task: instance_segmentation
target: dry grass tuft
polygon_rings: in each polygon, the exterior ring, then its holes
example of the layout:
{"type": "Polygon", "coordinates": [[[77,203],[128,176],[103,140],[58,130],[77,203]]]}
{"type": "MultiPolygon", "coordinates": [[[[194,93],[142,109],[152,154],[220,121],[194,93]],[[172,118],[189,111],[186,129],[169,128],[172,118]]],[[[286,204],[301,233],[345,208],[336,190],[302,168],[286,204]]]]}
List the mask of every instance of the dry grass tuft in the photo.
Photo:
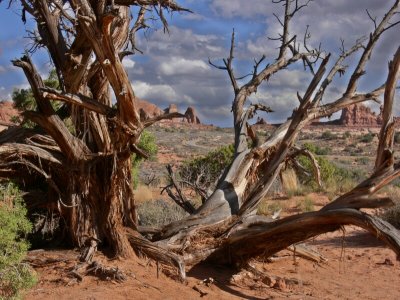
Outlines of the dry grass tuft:
{"type": "Polygon", "coordinates": [[[395,203],[395,205],[384,210],[384,211],[381,216],[384,220],[388,222],[397,228],[400,229],[400,187],[391,185],[386,188],[386,190],[387,196],[391,198],[395,203]]]}
{"type": "Polygon", "coordinates": [[[141,202],[145,202],[153,200],[153,195],[151,189],[147,186],[143,185],[139,185],[137,189],[134,192],[136,202],[141,203],[141,202]]]}
{"type": "Polygon", "coordinates": [[[282,173],[282,184],[283,190],[289,198],[293,197],[294,196],[302,194],[302,190],[299,183],[298,178],[294,170],[292,169],[288,169],[283,172],[282,173]]]}

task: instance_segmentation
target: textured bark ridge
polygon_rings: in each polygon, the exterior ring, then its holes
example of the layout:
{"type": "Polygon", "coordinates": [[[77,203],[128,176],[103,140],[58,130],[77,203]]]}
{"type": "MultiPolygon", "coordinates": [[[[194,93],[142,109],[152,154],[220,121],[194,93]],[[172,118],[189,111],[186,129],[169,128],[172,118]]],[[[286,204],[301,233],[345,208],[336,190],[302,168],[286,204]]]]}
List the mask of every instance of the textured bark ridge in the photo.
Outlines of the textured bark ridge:
{"type": "Polygon", "coordinates": [[[41,206],[56,207],[65,223],[71,242],[85,249],[80,259],[91,259],[98,243],[109,246],[117,257],[126,257],[141,254],[176,267],[181,278],[185,278],[185,267],[206,260],[215,260],[221,263],[240,263],[252,257],[272,254],[293,244],[325,232],[335,230],[346,224],[360,226],[387,243],[396,253],[400,255],[400,233],[386,222],[362,212],[361,208],[374,208],[390,205],[393,200],[375,195],[381,188],[400,176],[400,163],[395,161],[393,152],[394,120],[392,114],[394,97],[400,71],[400,47],[390,64],[386,83],[363,93],[357,93],[360,78],[364,76],[369,59],[382,34],[397,24],[392,18],[399,13],[400,0],[395,0],[380,22],[373,20],[375,25],[367,40],[359,41],[349,49],[342,49],[335,62],[320,49],[312,49],[307,43],[310,36],[306,30],[301,48],[290,30],[292,17],[307,7],[307,2],[287,0],[273,1],[285,9],[278,19],[283,30],[277,39],[280,43],[277,57],[266,60],[265,56],[255,60],[250,75],[238,81],[234,67],[235,32],[233,32],[228,57],[219,65],[210,61],[210,65],[227,72],[233,91],[234,161],[223,171],[214,191],[208,195],[200,209],[192,209],[189,217],[151,232],[151,239],[145,238],[143,229],[137,223],[131,176],[131,155],[147,156],[137,145],[143,129],[165,119],[186,118],[195,123],[199,121],[193,109],[183,116],[173,107],[161,114],[152,106],[153,113],[145,113],[122,64],[124,57],[139,51],[135,43],[135,34],[146,26],[146,17],[158,16],[166,28],[165,11],[189,11],[170,0],[124,0],[104,1],[70,0],[71,9],[65,10],[60,1],[20,1],[25,14],[30,14],[38,26],[39,39],[35,39],[39,46],[47,49],[56,68],[61,86],[60,90],[46,88],[30,57],[26,55],[12,63],[20,67],[29,81],[37,106],[36,111],[24,111],[22,116],[37,125],[33,128],[13,127],[0,133],[0,179],[16,179],[25,187],[28,196],[37,182],[47,187],[43,197],[27,199],[29,207],[41,206]],[[319,179],[319,168],[314,157],[294,144],[300,131],[313,120],[326,117],[349,106],[370,100],[377,100],[384,93],[381,129],[375,167],[370,177],[317,212],[300,214],[279,220],[255,215],[258,205],[288,162],[295,165],[297,155],[303,154],[314,164],[314,176],[319,179]],[[259,86],[276,73],[297,63],[302,64],[313,76],[305,90],[297,93],[298,107],[294,108],[292,116],[265,140],[261,140],[249,124],[258,111],[271,112],[270,108],[260,103],[250,103],[249,97],[258,91],[259,86]],[[336,76],[346,70],[346,59],[358,52],[360,54],[341,97],[328,103],[322,102],[325,92],[336,76]],[[56,112],[50,103],[55,100],[64,102],[63,108],[56,112]],[[136,18],[131,20],[130,4],[139,8],[136,18]],[[111,90],[116,97],[116,105],[112,107],[111,90]],[[65,24],[70,24],[74,28],[66,33],[65,24]]]}

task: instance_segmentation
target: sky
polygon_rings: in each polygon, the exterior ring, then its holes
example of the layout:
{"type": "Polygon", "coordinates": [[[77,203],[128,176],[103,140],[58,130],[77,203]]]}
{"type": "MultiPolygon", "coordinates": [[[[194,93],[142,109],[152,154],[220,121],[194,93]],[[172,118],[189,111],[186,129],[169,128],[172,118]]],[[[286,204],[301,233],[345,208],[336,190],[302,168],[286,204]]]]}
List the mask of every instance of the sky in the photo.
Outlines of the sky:
{"type": "MultiPolygon", "coordinates": [[[[236,35],[234,69],[238,78],[251,72],[255,60],[265,54],[267,58],[265,63],[273,63],[278,54],[278,43],[267,38],[276,37],[282,30],[273,14],[283,15],[283,7],[268,0],[182,0],[177,2],[182,6],[191,9],[193,13],[174,13],[168,16],[169,26],[169,33],[164,33],[159,23],[147,23],[153,27],[138,36],[138,48],[145,52],[124,59],[123,63],[127,71],[136,95],[163,108],[174,102],[183,111],[189,106],[195,107],[202,122],[227,127],[232,125],[231,106],[234,94],[227,73],[211,66],[208,60],[220,65],[223,58],[228,57],[232,28],[236,35]]],[[[308,45],[316,47],[321,43],[323,49],[333,55],[333,61],[337,58],[342,38],[346,48],[350,48],[356,40],[363,36],[368,36],[373,29],[373,23],[367,16],[366,9],[379,21],[395,0],[314,0],[294,17],[292,24],[292,32],[302,38],[308,24],[311,35],[308,45]]],[[[7,10],[8,1],[3,1],[0,6],[0,100],[10,99],[14,88],[26,88],[28,84],[21,70],[12,66],[11,60],[20,57],[31,45],[25,30],[34,30],[34,24],[29,19],[26,25],[21,22],[19,5],[14,5],[7,10]]],[[[303,94],[311,78],[309,72],[304,71],[303,66],[299,63],[277,73],[269,81],[262,84],[255,95],[251,97],[249,103],[259,102],[271,107],[275,111],[267,115],[260,114],[269,122],[274,123],[284,122],[298,104],[296,93],[303,94]]],[[[387,75],[387,64],[400,44],[400,25],[385,33],[367,66],[367,73],[360,82],[359,91],[368,91],[381,85],[387,75]]],[[[346,80],[353,69],[357,56],[348,61],[349,68],[346,75],[336,79],[328,90],[322,102],[327,103],[336,99],[344,92],[346,80]]],[[[33,54],[33,60],[44,78],[51,68],[49,56],[43,49],[33,54]]],[[[395,106],[395,114],[400,116],[400,104],[395,106]]],[[[369,104],[375,111],[379,108],[375,105],[369,104]]],[[[239,82],[244,84],[249,77],[239,82]]]]}

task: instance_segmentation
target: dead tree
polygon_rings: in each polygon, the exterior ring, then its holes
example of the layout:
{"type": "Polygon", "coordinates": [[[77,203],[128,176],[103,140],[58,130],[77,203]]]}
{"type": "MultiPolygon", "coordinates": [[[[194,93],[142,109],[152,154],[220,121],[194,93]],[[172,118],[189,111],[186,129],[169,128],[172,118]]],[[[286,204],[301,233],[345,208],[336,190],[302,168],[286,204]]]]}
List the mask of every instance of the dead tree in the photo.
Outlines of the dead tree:
{"type": "Polygon", "coordinates": [[[42,80],[28,56],[12,62],[21,67],[29,81],[37,103],[37,111],[24,111],[24,117],[39,125],[35,129],[12,128],[0,134],[0,178],[23,178],[34,174],[45,179],[51,192],[45,202],[56,202],[67,223],[71,239],[79,247],[91,241],[100,241],[111,246],[117,256],[132,256],[134,250],[178,268],[181,278],[185,277],[185,265],[195,264],[207,259],[225,263],[239,262],[262,254],[267,256],[296,243],[325,232],[336,230],[342,225],[351,224],[364,228],[385,242],[400,256],[400,233],[384,221],[360,211],[361,208],[373,208],[392,204],[390,199],[376,196],[377,191],[400,175],[400,163],[394,163],[392,106],[400,67],[400,48],[390,65],[387,82],[364,93],[357,92],[358,80],[364,75],[369,58],[382,34],[397,24],[392,18],[399,12],[400,0],[396,0],[365,42],[360,41],[347,51],[343,49],[332,68],[326,70],[332,56],[317,49],[310,49],[305,38],[302,48],[289,30],[293,16],[308,5],[292,0],[274,0],[284,7],[283,19],[278,19],[282,27],[279,52],[275,62],[265,65],[265,56],[255,62],[250,81],[240,86],[234,71],[234,56],[235,34],[232,34],[230,53],[221,66],[212,64],[227,72],[233,87],[234,97],[232,108],[235,133],[235,153],[234,160],[204,204],[187,218],[166,226],[154,234],[151,242],[138,232],[130,174],[130,154],[145,155],[136,145],[144,128],[151,125],[161,118],[144,121],[139,119],[134,91],[121,62],[122,58],[136,49],[134,34],[145,25],[145,15],[148,9],[154,9],[166,27],[164,11],[186,11],[172,0],[115,0],[113,4],[107,1],[69,0],[69,10],[58,0],[21,0],[24,16],[28,12],[38,24],[37,42],[48,50],[62,86],[60,91],[45,88],[42,80]],[[374,173],[366,180],[319,211],[274,220],[254,215],[255,210],[286,162],[296,156],[295,141],[302,128],[312,120],[330,115],[352,104],[379,98],[384,93],[384,125],[381,132],[374,173]],[[313,77],[303,96],[298,93],[299,106],[295,109],[291,118],[277,129],[265,142],[248,147],[248,120],[256,110],[269,109],[259,104],[246,106],[249,96],[256,92],[259,86],[277,72],[300,61],[312,71],[313,77]],[[360,50],[361,55],[341,97],[326,104],[321,103],[326,90],[337,74],[346,71],[344,60],[360,50]],[[65,102],[66,115],[73,120],[74,130],[70,131],[62,120],[67,116],[53,110],[50,102],[54,100],[65,102]],[[141,6],[138,16],[130,30],[130,5],[141,6]],[[117,107],[112,109],[110,90],[116,95],[117,107]],[[128,43],[132,49],[125,49],[128,43]]]}

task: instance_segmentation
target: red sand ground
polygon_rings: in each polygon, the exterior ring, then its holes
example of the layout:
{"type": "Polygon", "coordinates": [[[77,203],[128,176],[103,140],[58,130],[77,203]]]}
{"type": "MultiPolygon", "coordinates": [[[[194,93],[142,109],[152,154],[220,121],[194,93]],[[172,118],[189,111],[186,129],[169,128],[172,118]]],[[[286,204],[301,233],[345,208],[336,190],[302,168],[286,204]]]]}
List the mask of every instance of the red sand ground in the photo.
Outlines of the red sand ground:
{"type": "Polygon", "coordinates": [[[101,281],[95,277],[87,276],[79,284],[75,279],[68,277],[68,270],[76,264],[77,251],[38,251],[29,253],[30,260],[34,262],[40,279],[38,285],[28,292],[25,299],[130,299],[289,299],[400,299],[400,264],[396,259],[395,254],[372,236],[354,227],[346,227],[346,233],[338,232],[322,235],[308,243],[328,259],[328,263],[318,264],[297,257],[295,264],[292,253],[285,251],[278,253],[279,259],[271,263],[255,263],[258,270],[270,275],[280,276],[289,279],[294,279],[298,283],[279,288],[271,288],[258,279],[246,277],[236,281],[231,277],[238,272],[232,269],[220,266],[201,265],[188,272],[187,283],[181,283],[163,273],[172,273],[166,269],[157,277],[157,271],[154,263],[146,260],[130,261],[108,260],[103,257],[95,257],[109,266],[117,266],[128,275],[128,280],[122,283],[111,281],[101,281]],[[211,277],[215,281],[208,286],[202,281],[211,277]]]}

